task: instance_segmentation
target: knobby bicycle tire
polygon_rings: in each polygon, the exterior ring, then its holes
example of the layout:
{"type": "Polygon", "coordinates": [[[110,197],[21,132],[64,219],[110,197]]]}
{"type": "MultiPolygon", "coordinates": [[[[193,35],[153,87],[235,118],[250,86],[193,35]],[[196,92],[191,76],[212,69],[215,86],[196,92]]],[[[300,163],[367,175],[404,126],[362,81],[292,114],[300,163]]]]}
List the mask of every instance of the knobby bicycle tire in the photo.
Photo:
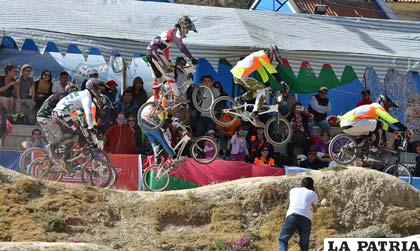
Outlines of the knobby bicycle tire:
{"type": "Polygon", "coordinates": [[[354,138],[353,137],[346,134],[339,134],[337,135],[331,139],[328,149],[329,150],[329,154],[332,160],[340,164],[345,165],[350,163],[356,158],[357,154],[356,142],[354,138]],[[336,148],[335,143],[342,139],[346,139],[352,143],[355,147],[353,152],[350,152],[350,148],[349,150],[343,150],[348,152],[343,152],[342,145],[341,148],[341,153],[344,154],[349,154],[352,156],[345,161],[344,161],[338,158],[336,153],[335,152],[334,148],[335,146],[336,148]]]}
{"type": "Polygon", "coordinates": [[[290,124],[288,120],[287,120],[283,117],[279,115],[278,115],[269,119],[264,127],[264,133],[267,139],[272,145],[277,146],[281,146],[286,144],[290,141],[292,134],[292,129],[290,124]],[[274,132],[273,128],[270,129],[270,125],[271,125],[276,122],[283,124],[287,129],[287,136],[280,141],[274,140],[271,134],[274,132]]]}
{"type": "Polygon", "coordinates": [[[210,88],[206,86],[198,86],[193,89],[192,98],[193,104],[196,109],[200,112],[206,112],[210,110],[214,101],[214,95],[210,88]],[[199,100],[201,100],[204,98],[200,95],[199,94],[199,90],[201,95],[201,93],[204,93],[210,95],[211,100],[210,105],[208,108],[204,108],[199,104],[199,100]]]}
{"type": "Polygon", "coordinates": [[[27,149],[20,155],[19,162],[19,170],[21,173],[28,174],[28,165],[34,160],[32,160],[28,163],[27,164],[23,162],[26,162],[27,158],[31,157],[32,159],[32,156],[31,156],[34,151],[38,151],[43,153],[43,155],[48,155],[48,151],[46,149],[38,147],[32,147],[27,149]]]}
{"type": "Polygon", "coordinates": [[[230,102],[232,105],[232,107],[236,107],[237,105],[236,101],[232,98],[228,96],[221,96],[217,98],[216,98],[213,103],[210,109],[210,114],[213,121],[218,125],[223,127],[227,127],[233,125],[237,119],[240,119],[237,115],[229,113],[225,113],[217,110],[221,108],[220,107],[219,103],[222,104],[221,102],[230,102]],[[232,120],[228,121],[229,122],[222,121],[220,120],[224,114],[232,117],[232,120]]]}
{"type": "Polygon", "coordinates": [[[207,136],[203,136],[196,139],[190,149],[190,152],[193,159],[197,162],[203,164],[208,164],[212,162],[216,159],[219,152],[219,149],[217,145],[213,139],[207,136]],[[200,154],[206,154],[205,152],[201,150],[204,146],[200,146],[200,141],[207,141],[211,142],[212,146],[214,149],[214,155],[210,157],[212,158],[206,159],[208,158],[202,159],[204,158],[198,158],[201,156],[196,156],[196,154],[195,149],[199,150],[203,153],[200,154]]]}
{"type": "MultiPolygon", "coordinates": [[[[398,174],[397,172],[398,176],[397,177],[403,176],[404,175],[400,175],[400,170],[402,170],[401,174],[407,174],[408,182],[408,184],[411,184],[412,182],[412,175],[409,169],[403,164],[398,164],[398,169],[397,168],[398,174]]],[[[395,169],[397,165],[397,164],[393,164],[391,165],[390,165],[384,169],[384,173],[386,173],[395,176],[395,169]]]]}
{"type": "Polygon", "coordinates": [[[160,118],[159,122],[155,125],[154,125],[150,123],[145,123],[141,116],[141,115],[143,111],[147,106],[152,105],[155,107],[158,106],[158,109],[162,111],[160,115],[156,116],[158,117],[161,116],[165,116],[165,111],[161,104],[157,104],[154,102],[146,102],[146,103],[142,105],[138,111],[137,116],[138,123],[141,128],[148,130],[155,130],[160,128],[163,126],[165,119],[164,117],[160,118]]]}
{"type": "Polygon", "coordinates": [[[143,183],[147,190],[152,191],[163,191],[167,188],[169,184],[171,179],[170,178],[168,171],[163,168],[160,165],[156,164],[145,169],[145,170],[143,174],[143,183]],[[158,179],[155,177],[159,175],[158,179]]]}

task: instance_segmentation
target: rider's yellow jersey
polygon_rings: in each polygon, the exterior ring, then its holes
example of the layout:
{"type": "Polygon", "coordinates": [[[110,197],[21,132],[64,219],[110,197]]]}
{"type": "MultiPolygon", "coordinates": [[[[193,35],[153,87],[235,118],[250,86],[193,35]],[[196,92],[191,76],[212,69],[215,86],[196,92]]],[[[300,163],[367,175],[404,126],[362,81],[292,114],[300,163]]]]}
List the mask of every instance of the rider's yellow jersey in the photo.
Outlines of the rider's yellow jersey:
{"type": "Polygon", "coordinates": [[[259,50],[261,51],[254,52],[249,55],[243,59],[237,62],[237,64],[231,69],[231,73],[232,73],[234,77],[241,79],[245,79],[254,72],[257,71],[261,77],[264,83],[268,81],[269,77],[267,73],[272,74],[277,73],[277,71],[271,64],[269,59],[264,50],[259,50]]]}
{"type": "Polygon", "coordinates": [[[341,116],[338,117],[341,125],[349,125],[358,120],[369,119],[378,120],[382,122],[382,126],[384,130],[388,130],[390,124],[395,126],[400,123],[379,104],[377,103],[371,103],[373,104],[364,105],[357,107],[341,116]]]}

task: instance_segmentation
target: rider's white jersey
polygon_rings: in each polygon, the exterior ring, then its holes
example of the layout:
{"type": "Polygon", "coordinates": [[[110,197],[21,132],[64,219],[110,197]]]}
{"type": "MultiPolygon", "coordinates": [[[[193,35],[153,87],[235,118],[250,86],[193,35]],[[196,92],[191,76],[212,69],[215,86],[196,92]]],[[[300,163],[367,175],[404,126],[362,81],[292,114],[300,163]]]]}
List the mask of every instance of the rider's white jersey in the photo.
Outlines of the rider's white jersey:
{"type": "Polygon", "coordinates": [[[96,108],[92,101],[91,95],[88,89],[84,89],[86,90],[74,92],[68,95],[59,101],[53,111],[57,113],[60,116],[72,116],[72,113],[77,112],[83,111],[85,115],[86,122],[88,126],[88,129],[93,129],[95,122],[95,110],[96,108]]]}

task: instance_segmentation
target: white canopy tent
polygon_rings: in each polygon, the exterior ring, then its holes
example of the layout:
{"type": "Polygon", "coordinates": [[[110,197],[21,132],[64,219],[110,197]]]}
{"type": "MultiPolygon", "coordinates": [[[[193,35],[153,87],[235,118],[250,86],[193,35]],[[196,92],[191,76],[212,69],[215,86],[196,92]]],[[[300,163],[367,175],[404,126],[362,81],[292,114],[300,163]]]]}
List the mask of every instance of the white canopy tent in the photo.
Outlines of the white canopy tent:
{"type": "MultiPolygon", "coordinates": [[[[216,66],[219,58],[225,58],[232,63],[251,51],[274,44],[278,45],[281,49],[284,57],[288,58],[295,72],[303,60],[309,61],[315,71],[319,71],[324,63],[331,64],[338,74],[347,65],[351,65],[360,78],[367,66],[374,67],[381,78],[391,66],[402,72],[413,70],[420,71],[420,22],[367,19],[295,14],[289,15],[269,12],[212,7],[127,0],[63,0],[59,1],[37,0],[21,0],[12,2],[5,0],[0,0],[0,26],[3,36],[7,35],[12,37],[20,44],[27,38],[33,39],[39,46],[44,45],[49,41],[55,42],[62,51],[70,44],[75,44],[86,52],[92,47],[99,48],[104,56],[109,56],[113,50],[118,50],[128,61],[134,54],[145,53],[145,48],[152,38],[173,25],[180,16],[189,15],[196,25],[198,33],[190,33],[185,42],[195,57],[204,57],[216,66]]],[[[179,56],[178,50],[172,50],[172,56],[179,56]]]]}

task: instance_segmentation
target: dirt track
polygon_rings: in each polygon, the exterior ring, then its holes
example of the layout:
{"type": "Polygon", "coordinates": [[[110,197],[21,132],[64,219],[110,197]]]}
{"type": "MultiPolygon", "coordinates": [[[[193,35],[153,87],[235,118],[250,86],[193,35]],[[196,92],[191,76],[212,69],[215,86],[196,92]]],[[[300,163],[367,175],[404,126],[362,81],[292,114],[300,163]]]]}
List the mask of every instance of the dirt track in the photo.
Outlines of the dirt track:
{"type": "MultiPolygon", "coordinates": [[[[219,240],[233,240],[245,235],[251,237],[259,250],[276,250],[278,232],[284,218],[287,208],[288,191],[293,187],[298,186],[301,179],[307,175],[313,177],[323,205],[314,216],[311,249],[319,249],[322,245],[323,238],[327,236],[357,236],[370,237],[393,236],[420,234],[420,192],[391,176],[375,171],[358,168],[352,168],[348,170],[324,171],[314,174],[302,174],[291,176],[255,178],[245,179],[213,185],[191,190],[156,193],[150,192],[132,192],[98,189],[87,186],[73,185],[41,181],[17,174],[5,169],[0,169],[0,187],[1,191],[0,204],[0,240],[17,242],[24,241],[45,241],[50,242],[91,243],[102,245],[111,249],[130,250],[205,250],[219,240]]],[[[297,250],[295,237],[290,250],[297,250]]],[[[15,249],[3,249],[0,243],[0,250],[17,250],[15,249]]]]}

